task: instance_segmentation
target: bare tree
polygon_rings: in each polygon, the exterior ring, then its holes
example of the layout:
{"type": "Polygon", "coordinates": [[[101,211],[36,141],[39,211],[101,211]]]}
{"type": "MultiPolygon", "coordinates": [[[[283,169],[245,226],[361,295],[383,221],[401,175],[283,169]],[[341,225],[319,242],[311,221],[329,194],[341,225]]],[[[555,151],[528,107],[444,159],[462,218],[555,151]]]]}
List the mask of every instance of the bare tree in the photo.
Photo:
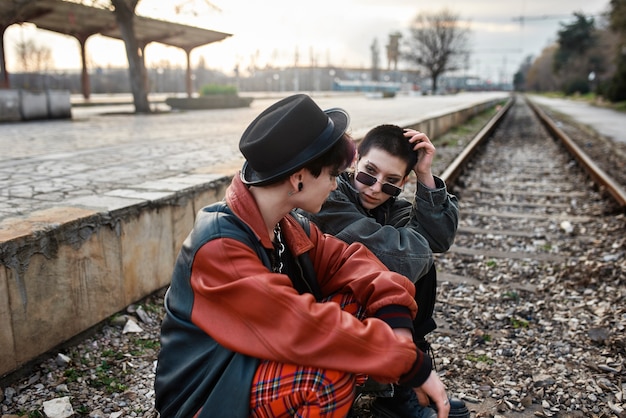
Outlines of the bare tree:
{"type": "Polygon", "coordinates": [[[5,31],[8,27],[14,24],[23,22],[23,18],[22,14],[25,7],[35,2],[35,0],[14,0],[10,2],[5,0],[2,0],[7,11],[2,15],[0,15],[0,89],[10,88],[8,69],[7,71],[4,44],[3,40],[5,31]]]}
{"type": "Polygon", "coordinates": [[[558,44],[552,44],[542,50],[541,54],[534,60],[527,73],[526,78],[526,90],[529,91],[542,92],[553,91],[557,89],[559,83],[553,71],[555,54],[558,48],[558,44]]]}
{"type": "Polygon", "coordinates": [[[47,46],[38,44],[32,39],[24,39],[17,42],[15,46],[19,67],[24,72],[44,72],[51,68],[53,63],[51,49],[47,46]]]}
{"type": "Polygon", "coordinates": [[[453,71],[460,69],[469,54],[468,47],[470,28],[462,26],[458,15],[447,9],[443,9],[434,13],[421,13],[415,17],[409,29],[410,34],[405,43],[406,49],[401,55],[404,60],[413,63],[426,70],[432,81],[432,90],[434,94],[437,90],[438,78],[446,72],[453,71]]]}

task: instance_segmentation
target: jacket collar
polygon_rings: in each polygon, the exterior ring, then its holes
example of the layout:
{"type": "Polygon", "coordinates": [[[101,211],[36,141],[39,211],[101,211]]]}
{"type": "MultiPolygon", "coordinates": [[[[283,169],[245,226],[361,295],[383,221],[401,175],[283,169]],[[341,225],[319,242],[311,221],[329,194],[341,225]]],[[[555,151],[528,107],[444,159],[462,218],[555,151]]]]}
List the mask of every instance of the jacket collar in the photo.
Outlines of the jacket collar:
{"type": "MultiPolygon", "coordinates": [[[[226,203],[236,215],[250,227],[263,247],[271,250],[273,246],[271,239],[267,234],[264,222],[255,200],[248,187],[242,181],[239,175],[235,175],[225,194],[226,203]]],[[[281,229],[286,242],[295,257],[313,248],[313,244],[299,223],[292,216],[288,215],[280,221],[281,229]]]]}

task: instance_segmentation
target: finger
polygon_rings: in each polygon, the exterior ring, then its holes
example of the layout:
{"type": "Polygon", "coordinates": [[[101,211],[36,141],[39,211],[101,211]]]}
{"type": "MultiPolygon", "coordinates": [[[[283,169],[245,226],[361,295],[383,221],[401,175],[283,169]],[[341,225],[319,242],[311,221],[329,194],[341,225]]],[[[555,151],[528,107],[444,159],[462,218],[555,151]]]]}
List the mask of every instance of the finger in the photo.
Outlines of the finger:
{"type": "Polygon", "coordinates": [[[419,134],[409,138],[409,142],[415,144],[423,143],[430,144],[431,144],[431,142],[429,138],[424,134],[419,134]]]}
{"type": "Polygon", "coordinates": [[[422,134],[418,134],[420,135],[415,135],[408,139],[409,143],[413,144],[426,143],[430,143],[430,142],[426,136],[422,134]]]}
{"type": "Polygon", "coordinates": [[[428,142],[418,142],[413,144],[413,150],[416,151],[423,149],[427,151],[430,150],[434,151],[435,149],[434,145],[432,143],[428,142]]]}

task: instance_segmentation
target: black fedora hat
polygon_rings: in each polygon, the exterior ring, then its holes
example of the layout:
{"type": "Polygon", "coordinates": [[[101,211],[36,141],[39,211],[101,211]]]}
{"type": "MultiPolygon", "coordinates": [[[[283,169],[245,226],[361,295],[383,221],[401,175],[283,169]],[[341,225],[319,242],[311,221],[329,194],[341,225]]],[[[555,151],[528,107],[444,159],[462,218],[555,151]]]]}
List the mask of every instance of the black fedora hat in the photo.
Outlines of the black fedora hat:
{"type": "Polygon", "coordinates": [[[345,132],[349,122],[349,116],[344,110],[336,108],[323,111],[307,94],[297,94],[285,98],[272,105],[257,116],[244,132],[239,143],[240,150],[246,160],[241,171],[241,178],[244,183],[250,185],[267,185],[299,169],[331,148],[345,132]]]}

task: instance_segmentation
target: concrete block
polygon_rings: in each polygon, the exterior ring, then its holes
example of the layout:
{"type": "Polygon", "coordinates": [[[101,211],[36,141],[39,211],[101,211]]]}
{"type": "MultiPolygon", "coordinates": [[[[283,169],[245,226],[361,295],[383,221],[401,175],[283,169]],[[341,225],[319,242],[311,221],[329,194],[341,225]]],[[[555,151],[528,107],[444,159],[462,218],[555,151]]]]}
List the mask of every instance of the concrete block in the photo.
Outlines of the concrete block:
{"type": "Polygon", "coordinates": [[[71,107],[70,92],[67,90],[46,90],[47,103],[48,111],[48,117],[52,119],[71,118],[72,116],[71,107]]]}
{"type": "Polygon", "coordinates": [[[120,296],[126,306],[165,286],[170,283],[174,262],[172,247],[173,243],[172,218],[171,208],[166,206],[157,208],[146,209],[125,218],[121,228],[120,240],[121,244],[121,260],[124,289],[120,296]]]}
{"type": "Polygon", "coordinates": [[[26,251],[21,255],[20,268],[9,273],[8,290],[11,307],[17,362],[22,364],[51,349],[120,310],[124,307],[121,269],[119,240],[115,231],[107,226],[95,226],[93,222],[85,225],[74,224],[72,229],[67,229],[63,226],[55,231],[50,231],[41,241],[40,252],[26,251]]]}
{"type": "Polygon", "coordinates": [[[48,110],[47,97],[45,92],[33,92],[22,90],[20,90],[20,110],[23,120],[48,119],[48,110]]]}
{"type": "Polygon", "coordinates": [[[0,375],[11,371],[13,362],[19,366],[99,322],[104,318],[123,308],[119,295],[121,291],[119,243],[115,230],[108,224],[103,224],[96,212],[77,208],[59,207],[36,212],[25,218],[6,219],[0,225],[0,241],[4,279],[1,283],[6,283],[6,290],[0,289],[0,295],[6,295],[9,304],[4,304],[0,296],[0,321],[10,321],[9,325],[2,324],[3,333],[0,339],[6,345],[4,333],[11,329],[15,355],[0,362],[0,375]],[[9,306],[6,315],[2,310],[4,306],[9,306]]]}
{"type": "Polygon", "coordinates": [[[226,189],[230,183],[229,179],[228,181],[211,183],[210,187],[202,190],[198,190],[193,196],[194,214],[196,213],[204,207],[215,202],[223,199],[225,194],[226,189]]]}
{"type": "Polygon", "coordinates": [[[184,241],[192,229],[196,214],[195,206],[193,200],[186,197],[181,199],[175,206],[172,206],[171,214],[172,232],[173,241],[171,251],[174,260],[176,259],[184,241]]]}
{"type": "Polygon", "coordinates": [[[20,104],[20,96],[18,90],[0,89],[0,122],[21,121],[20,104]]]}
{"type": "Polygon", "coordinates": [[[11,314],[7,282],[7,270],[4,266],[0,265],[0,354],[0,377],[3,373],[1,372],[15,369],[18,365],[16,357],[12,322],[11,321],[11,314]]]}

